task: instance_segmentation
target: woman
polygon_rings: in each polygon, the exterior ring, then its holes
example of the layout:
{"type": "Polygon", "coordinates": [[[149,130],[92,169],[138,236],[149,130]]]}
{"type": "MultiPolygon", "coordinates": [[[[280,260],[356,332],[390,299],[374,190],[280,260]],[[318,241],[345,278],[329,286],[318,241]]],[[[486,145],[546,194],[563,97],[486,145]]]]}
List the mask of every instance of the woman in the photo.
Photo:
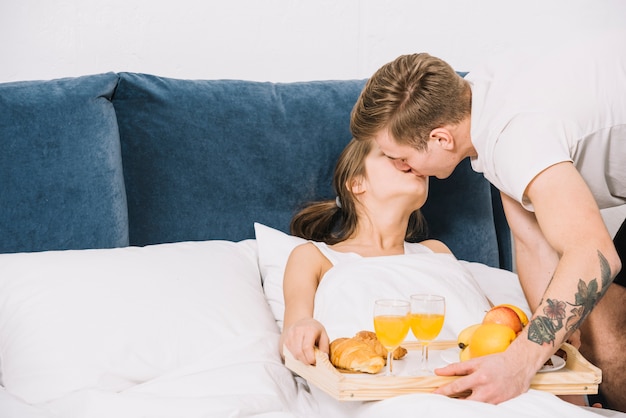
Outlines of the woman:
{"type": "Polygon", "coordinates": [[[333,186],[337,196],[336,200],[313,203],[294,216],[291,225],[291,234],[316,242],[307,242],[295,248],[290,255],[286,266],[284,280],[285,316],[280,348],[286,345],[295,358],[307,364],[315,364],[314,346],[324,352],[329,353],[329,339],[323,325],[313,318],[315,293],[324,275],[333,265],[332,261],[356,254],[362,257],[375,257],[418,252],[451,253],[446,245],[436,240],[426,240],[418,244],[406,245],[407,241],[415,241],[424,236],[425,225],[419,210],[425,202],[428,194],[428,178],[414,174],[410,170],[400,171],[394,166],[394,161],[385,156],[373,141],[357,141],[353,139],[345,148],[336,165],[333,182],[333,186]]]}
{"type": "MultiPolygon", "coordinates": [[[[410,169],[404,171],[397,169],[397,163],[384,154],[373,140],[353,140],[346,147],[339,158],[334,172],[333,187],[337,195],[336,200],[312,203],[296,214],[291,223],[291,233],[311,241],[296,247],[290,255],[286,266],[283,285],[285,305],[284,321],[280,347],[286,346],[295,358],[307,364],[315,364],[315,345],[323,352],[329,353],[329,337],[322,323],[313,318],[315,294],[322,279],[332,266],[347,257],[372,257],[407,254],[426,253],[453,254],[445,244],[436,240],[429,240],[408,244],[426,236],[426,227],[420,211],[428,196],[428,178],[414,174],[410,169]]],[[[586,405],[586,400],[580,394],[560,397],[575,405],[586,405]]],[[[598,402],[595,407],[603,407],[598,402]]]]}

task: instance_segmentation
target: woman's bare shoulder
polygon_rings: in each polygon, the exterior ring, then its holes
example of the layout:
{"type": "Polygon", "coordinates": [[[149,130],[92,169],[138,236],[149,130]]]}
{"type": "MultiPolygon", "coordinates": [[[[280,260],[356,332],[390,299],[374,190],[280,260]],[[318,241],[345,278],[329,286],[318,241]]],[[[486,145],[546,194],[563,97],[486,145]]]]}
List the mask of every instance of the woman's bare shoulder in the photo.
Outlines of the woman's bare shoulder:
{"type": "Polygon", "coordinates": [[[328,259],[318,248],[316,245],[310,242],[306,242],[298,245],[294,248],[289,256],[288,263],[293,264],[297,264],[303,266],[317,266],[321,271],[325,271],[332,267],[332,263],[328,259]]]}
{"type": "Polygon", "coordinates": [[[443,253],[452,254],[452,251],[442,242],[437,240],[429,239],[431,240],[426,240],[419,243],[423,245],[424,245],[435,253],[443,253]]]}
{"type": "Polygon", "coordinates": [[[290,257],[296,258],[303,257],[310,258],[310,257],[323,256],[319,250],[313,243],[309,242],[305,242],[294,247],[290,255],[290,257]]]}

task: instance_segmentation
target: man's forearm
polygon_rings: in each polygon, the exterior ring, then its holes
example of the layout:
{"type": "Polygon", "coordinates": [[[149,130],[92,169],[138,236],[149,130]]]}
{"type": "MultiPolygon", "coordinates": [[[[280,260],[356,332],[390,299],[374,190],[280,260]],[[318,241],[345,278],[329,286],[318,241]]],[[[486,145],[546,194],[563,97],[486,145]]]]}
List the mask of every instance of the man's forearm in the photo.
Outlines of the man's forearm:
{"type": "MultiPolygon", "coordinates": [[[[606,291],[612,280],[613,275],[607,260],[601,252],[597,250],[597,260],[596,265],[599,276],[591,274],[588,278],[578,278],[575,286],[571,280],[571,284],[558,286],[559,292],[552,292],[554,277],[548,288],[546,294],[528,325],[528,331],[527,335],[529,340],[539,345],[550,344],[557,347],[573,333],[590,313],[606,291]]],[[[555,275],[560,273],[558,268],[555,275]]],[[[561,280],[566,279],[562,276],[561,280]]]]}
{"type": "Polygon", "coordinates": [[[520,281],[521,286],[523,290],[531,311],[533,314],[542,302],[546,291],[553,277],[559,262],[559,257],[555,250],[543,239],[536,238],[530,246],[519,240],[515,240],[515,252],[517,267],[517,271],[520,281]]]}

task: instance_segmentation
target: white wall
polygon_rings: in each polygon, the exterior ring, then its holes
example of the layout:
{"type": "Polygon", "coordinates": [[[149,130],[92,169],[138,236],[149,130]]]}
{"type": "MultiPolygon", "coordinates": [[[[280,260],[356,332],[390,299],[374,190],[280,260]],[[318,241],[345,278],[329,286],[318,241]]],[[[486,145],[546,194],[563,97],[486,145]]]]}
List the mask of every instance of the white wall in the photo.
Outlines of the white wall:
{"type": "Polygon", "coordinates": [[[379,66],[403,53],[426,51],[445,59],[459,70],[469,70],[483,58],[516,42],[536,43],[548,36],[559,36],[626,24],[626,1],[620,0],[322,0],[0,0],[0,81],[53,78],[111,71],[136,71],[180,78],[234,78],[264,81],[295,81],[299,80],[364,78],[370,76],[379,66]]]}
{"type": "MultiPolygon", "coordinates": [[[[377,68],[401,54],[425,51],[445,59],[457,70],[468,71],[484,58],[515,43],[536,44],[548,37],[567,36],[619,26],[626,27],[626,0],[261,0],[0,0],[0,82],[20,80],[47,79],[113,71],[145,72],[169,77],[206,79],[223,78],[265,81],[290,81],[368,78],[377,68]]],[[[610,231],[616,230],[624,216],[626,209],[618,209],[606,215],[610,231]]]]}

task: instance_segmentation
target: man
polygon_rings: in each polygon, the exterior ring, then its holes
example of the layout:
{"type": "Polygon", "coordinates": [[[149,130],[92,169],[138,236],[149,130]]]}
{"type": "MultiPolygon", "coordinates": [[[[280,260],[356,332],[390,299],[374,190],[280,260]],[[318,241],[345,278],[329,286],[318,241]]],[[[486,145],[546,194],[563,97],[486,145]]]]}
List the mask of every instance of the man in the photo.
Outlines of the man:
{"type": "MultiPolygon", "coordinates": [[[[463,375],[459,379],[438,389],[437,393],[448,395],[471,391],[470,399],[499,404],[528,390],[532,377],[551,355],[580,328],[582,354],[604,371],[601,389],[605,406],[626,412],[626,294],[624,273],[616,278],[622,263],[598,209],[626,204],[626,33],[589,39],[525,54],[518,52],[491,62],[461,79],[446,62],[426,54],[402,56],[378,70],[368,82],[354,108],[351,120],[352,135],[357,139],[374,138],[383,152],[395,162],[397,168],[421,176],[448,177],[460,161],[470,156],[474,170],[481,172],[500,190],[507,219],[513,234],[517,270],[533,315],[528,325],[505,352],[450,365],[436,372],[441,375],[463,375]]],[[[624,224],[615,239],[623,249],[626,228],[624,224]]]]}

